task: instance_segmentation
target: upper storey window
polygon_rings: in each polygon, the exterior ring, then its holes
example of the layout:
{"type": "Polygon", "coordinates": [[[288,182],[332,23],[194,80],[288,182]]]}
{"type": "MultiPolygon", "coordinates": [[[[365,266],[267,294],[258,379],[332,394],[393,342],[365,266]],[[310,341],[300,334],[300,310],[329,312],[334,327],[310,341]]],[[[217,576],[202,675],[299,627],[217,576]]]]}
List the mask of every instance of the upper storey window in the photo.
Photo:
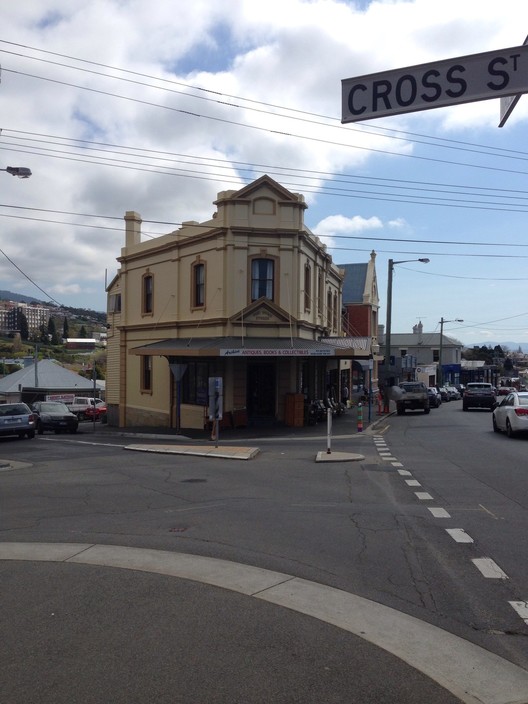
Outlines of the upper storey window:
{"type": "Polygon", "coordinates": [[[153,276],[150,274],[145,274],[143,277],[142,304],[142,310],[143,314],[153,314],[153,276]]]}
{"type": "Polygon", "coordinates": [[[205,304],[205,266],[202,262],[193,266],[193,307],[203,307],[205,304]]]}
{"type": "Polygon", "coordinates": [[[264,296],[273,301],[274,285],[274,261],[271,259],[252,259],[251,280],[251,296],[252,302],[264,296]]]}

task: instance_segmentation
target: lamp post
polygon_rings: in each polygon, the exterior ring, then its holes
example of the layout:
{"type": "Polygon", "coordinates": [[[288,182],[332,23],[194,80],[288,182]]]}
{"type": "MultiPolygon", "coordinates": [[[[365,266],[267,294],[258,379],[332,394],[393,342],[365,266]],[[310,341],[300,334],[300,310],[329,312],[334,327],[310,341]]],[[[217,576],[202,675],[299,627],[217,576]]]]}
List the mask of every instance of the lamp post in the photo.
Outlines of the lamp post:
{"type": "Polygon", "coordinates": [[[388,264],[388,277],[387,300],[386,328],[385,335],[385,362],[386,384],[387,386],[390,378],[391,340],[392,297],[393,270],[395,265],[405,263],[413,262],[430,263],[430,258],[419,258],[419,259],[395,261],[393,259],[389,259],[388,264]]]}
{"type": "Polygon", "coordinates": [[[441,386],[443,385],[443,370],[442,366],[443,348],[443,329],[444,323],[457,322],[464,322],[464,320],[460,319],[446,320],[442,317],[440,321],[440,333],[439,356],[438,381],[438,385],[441,386]]]}
{"type": "Polygon", "coordinates": [[[19,178],[29,178],[32,174],[31,170],[26,167],[13,167],[9,166],[5,168],[0,169],[0,171],[5,171],[10,174],[19,178]]]}

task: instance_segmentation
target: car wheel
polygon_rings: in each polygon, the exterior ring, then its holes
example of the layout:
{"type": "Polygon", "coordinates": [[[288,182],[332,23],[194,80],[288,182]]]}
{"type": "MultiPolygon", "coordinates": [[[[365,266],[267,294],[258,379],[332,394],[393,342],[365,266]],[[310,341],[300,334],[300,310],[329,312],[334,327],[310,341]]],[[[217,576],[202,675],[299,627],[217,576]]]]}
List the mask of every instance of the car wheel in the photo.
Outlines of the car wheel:
{"type": "Polygon", "coordinates": [[[44,431],[44,430],[41,424],[39,423],[37,427],[37,431],[39,435],[42,435],[44,431]]]}
{"type": "Polygon", "coordinates": [[[77,433],[77,428],[71,428],[69,432],[71,433],[69,434],[73,434],[77,433]]]}
{"type": "Polygon", "coordinates": [[[429,414],[430,412],[430,408],[428,407],[426,408],[424,408],[424,414],[429,414]]]}
{"type": "Polygon", "coordinates": [[[25,432],[18,432],[17,434],[19,439],[23,439],[25,436],[25,432]]]}
{"type": "Polygon", "coordinates": [[[468,411],[468,407],[465,405],[463,405],[463,411],[468,411]]]}
{"type": "Polygon", "coordinates": [[[512,428],[510,422],[508,418],[506,421],[506,433],[509,438],[510,438],[514,437],[515,433],[512,428]]]}
{"type": "Polygon", "coordinates": [[[35,436],[35,431],[33,430],[31,430],[27,432],[27,435],[28,439],[33,439],[35,436]]]}
{"type": "Polygon", "coordinates": [[[404,415],[405,411],[404,408],[398,405],[397,408],[397,415],[404,415]]]}

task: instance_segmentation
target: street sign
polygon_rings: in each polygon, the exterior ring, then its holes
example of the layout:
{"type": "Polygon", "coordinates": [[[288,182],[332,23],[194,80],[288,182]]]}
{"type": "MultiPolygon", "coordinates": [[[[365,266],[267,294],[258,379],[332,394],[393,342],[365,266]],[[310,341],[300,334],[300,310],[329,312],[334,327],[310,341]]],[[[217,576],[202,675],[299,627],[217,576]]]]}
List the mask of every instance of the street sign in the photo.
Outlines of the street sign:
{"type": "MultiPolygon", "coordinates": [[[[502,128],[513,111],[515,107],[520,99],[522,94],[516,94],[518,95],[511,96],[501,97],[500,102],[500,115],[499,128],[502,128]]],[[[528,43],[528,37],[526,37],[524,43],[525,47],[528,43]]]]}
{"type": "Polygon", "coordinates": [[[456,58],[342,80],[342,124],[471,102],[507,96],[514,96],[528,92],[528,45],[456,58]]]}

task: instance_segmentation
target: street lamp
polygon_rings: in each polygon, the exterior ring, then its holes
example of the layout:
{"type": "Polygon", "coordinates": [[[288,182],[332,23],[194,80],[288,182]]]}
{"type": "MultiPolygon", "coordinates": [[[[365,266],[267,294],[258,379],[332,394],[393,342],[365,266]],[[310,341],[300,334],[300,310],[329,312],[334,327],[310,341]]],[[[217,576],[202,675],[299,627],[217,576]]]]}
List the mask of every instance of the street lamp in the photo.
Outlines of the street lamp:
{"type": "Polygon", "coordinates": [[[19,178],[29,178],[32,174],[31,170],[26,167],[13,167],[9,166],[3,169],[0,169],[0,171],[5,171],[10,174],[19,178]]]}
{"type": "Polygon", "coordinates": [[[388,259],[388,277],[387,300],[386,328],[385,335],[385,362],[386,384],[388,383],[390,372],[391,346],[391,328],[392,306],[392,293],[393,271],[395,265],[405,263],[413,262],[430,263],[430,258],[419,258],[419,259],[395,261],[392,259],[388,259]]]}
{"type": "Polygon", "coordinates": [[[440,323],[440,339],[439,352],[438,375],[438,385],[441,386],[443,385],[443,370],[442,366],[443,346],[443,329],[444,323],[457,322],[461,323],[465,321],[462,319],[445,320],[442,316],[440,323]]]}

